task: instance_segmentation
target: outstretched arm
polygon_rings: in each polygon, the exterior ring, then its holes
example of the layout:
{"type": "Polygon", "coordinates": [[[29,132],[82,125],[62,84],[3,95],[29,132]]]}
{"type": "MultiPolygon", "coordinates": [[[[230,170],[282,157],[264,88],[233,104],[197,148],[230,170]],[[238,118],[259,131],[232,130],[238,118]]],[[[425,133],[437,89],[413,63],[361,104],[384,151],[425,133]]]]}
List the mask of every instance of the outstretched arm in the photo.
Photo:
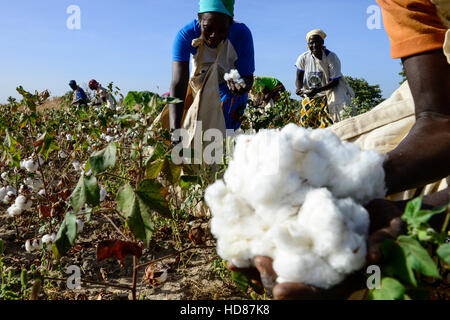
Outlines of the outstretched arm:
{"type": "Polygon", "coordinates": [[[415,104],[416,122],[408,135],[398,146],[388,154],[388,158],[385,164],[386,182],[389,194],[395,193],[423,186],[446,177],[450,175],[450,67],[441,49],[413,56],[403,59],[404,66],[415,104]]]}
{"type": "MultiPolygon", "coordinates": [[[[184,101],[187,93],[188,84],[189,80],[189,61],[173,61],[172,66],[172,79],[170,91],[170,95],[184,101]]],[[[181,128],[181,123],[184,110],[184,102],[176,104],[172,104],[169,106],[170,122],[170,127],[171,131],[181,128]]]]}

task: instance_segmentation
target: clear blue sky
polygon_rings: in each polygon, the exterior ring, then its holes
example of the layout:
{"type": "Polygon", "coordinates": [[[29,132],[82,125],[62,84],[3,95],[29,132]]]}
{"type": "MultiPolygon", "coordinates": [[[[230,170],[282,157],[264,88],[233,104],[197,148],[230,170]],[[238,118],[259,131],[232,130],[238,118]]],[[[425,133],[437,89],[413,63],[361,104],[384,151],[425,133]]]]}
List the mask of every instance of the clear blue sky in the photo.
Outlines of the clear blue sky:
{"type": "MultiPolygon", "coordinates": [[[[148,90],[160,93],[168,92],[171,76],[171,52],[173,40],[178,30],[195,18],[198,8],[198,0],[38,0],[0,1],[0,102],[5,102],[8,96],[18,97],[15,89],[19,84],[28,90],[40,90],[49,89],[52,95],[61,95],[70,89],[68,85],[69,80],[74,79],[80,84],[85,84],[93,77],[106,86],[112,80],[125,92],[131,90],[148,90]],[[81,10],[81,30],[69,30],[65,24],[70,15],[66,12],[69,5],[78,5],[81,10]]],[[[380,84],[386,98],[399,86],[401,68],[399,60],[391,60],[389,40],[384,29],[368,30],[366,22],[370,15],[366,13],[368,6],[376,4],[375,0],[236,0],[235,19],[247,24],[253,33],[256,59],[256,75],[274,76],[280,79],[290,91],[294,91],[296,70],[294,66],[297,57],[306,50],[306,33],[312,29],[321,28],[327,33],[326,46],[341,58],[343,74],[365,78],[370,84],[380,84]]]]}

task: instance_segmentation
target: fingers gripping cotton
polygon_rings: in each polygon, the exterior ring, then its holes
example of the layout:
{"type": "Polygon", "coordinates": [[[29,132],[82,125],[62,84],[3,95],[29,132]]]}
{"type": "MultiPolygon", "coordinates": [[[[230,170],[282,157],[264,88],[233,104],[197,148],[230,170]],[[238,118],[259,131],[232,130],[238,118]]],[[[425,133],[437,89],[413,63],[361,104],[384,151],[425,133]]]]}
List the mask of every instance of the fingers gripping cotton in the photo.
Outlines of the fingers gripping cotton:
{"type": "Polygon", "coordinates": [[[291,124],[280,130],[263,130],[255,135],[242,135],[237,137],[233,156],[223,179],[210,186],[206,191],[205,198],[212,212],[211,231],[217,239],[218,254],[223,258],[242,268],[251,266],[254,256],[263,255],[274,258],[274,268],[279,276],[278,282],[300,282],[326,289],[338,284],[349,274],[363,267],[367,251],[366,244],[369,227],[369,215],[362,205],[371,200],[385,195],[383,156],[374,151],[363,151],[356,145],[341,141],[334,133],[325,129],[307,129],[291,124]]]}

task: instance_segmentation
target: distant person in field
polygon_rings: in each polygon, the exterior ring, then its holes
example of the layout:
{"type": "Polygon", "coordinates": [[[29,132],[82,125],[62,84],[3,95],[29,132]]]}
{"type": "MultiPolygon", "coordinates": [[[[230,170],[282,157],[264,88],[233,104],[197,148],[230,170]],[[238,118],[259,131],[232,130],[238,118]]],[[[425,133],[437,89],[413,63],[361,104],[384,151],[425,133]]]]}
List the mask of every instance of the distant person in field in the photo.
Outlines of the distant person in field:
{"type": "MultiPolygon", "coordinates": [[[[221,98],[217,106],[215,100],[210,106],[211,111],[222,110],[225,121],[224,126],[228,129],[236,130],[241,126],[243,114],[247,104],[248,94],[253,84],[253,74],[255,70],[253,38],[251,32],[245,24],[234,20],[234,0],[200,0],[200,8],[198,14],[198,19],[193,20],[179,31],[175,39],[173,48],[172,77],[170,95],[185,101],[188,91],[193,93],[191,97],[195,98],[200,88],[207,91],[217,85],[204,79],[213,64],[218,64],[218,92],[221,98]],[[238,70],[243,82],[238,84],[230,80],[224,81],[224,75],[234,69],[238,70]],[[189,61],[191,56],[193,57],[193,76],[190,80],[189,61]]],[[[170,105],[170,130],[173,131],[182,127],[182,121],[185,108],[189,108],[189,100],[185,103],[174,104],[170,105]]],[[[202,120],[208,123],[208,118],[202,120]]]]}
{"type": "Polygon", "coordinates": [[[94,106],[99,106],[105,104],[109,107],[115,106],[116,104],[112,95],[109,91],[100,85],[102,84],[98,83],[95,79],[92,79],[89,83],[89,88],[95,92],[95,96],[93,101],[92,104],[94,106]]]}
{"type": "Polygon", "coordinates": [[[250,93],[253,101],[256,106],[267,107],[271,107],[274,103],[278,103],[282,97],[282,95],[286,90],[283,84],[277,79],[273,77],[268,77],[258,76],[254,78],[254,82],[253,87],[250,93]]]}
{"type": "MultiPolygon", "coordinates": [[[[387,153],[387,159],[384,165],[386,186],[388,195],[415,188],[421,189],[426,185],[445,178],[450,184],[450,15],[450,1],[426,0],[377,0],[382,9],[385,28],[390,38],[392,58],[401,58],[406,74],[414,105],[415,122],[408,134],[393,150],[387,153]]],[[[263,280],[267,288],[273,289],[274,297],[278,299],[344,299],[357,290],[366,288],[366,277],[359,274],[348,277],[346,281],[327,291],[299,283],[275,284],[276,275],[273,269],[271,259],[267,257],[255,257],[256,270],[242,270],[250,277],[263,280]]],[[[402,217],[407,201],[391,201],[377,198],[366,206],[371,220],[367,260],[368,264],[378,264],[383,257],[382,247],[385,239],[395,239],[407,229],[402,217]]],[[[450,189],[447,184],[446,189],[428,194],[423,200],[423,209],[448,205],[450,189]]],[[[430,225],[436,230],[440,231],[444,224],[446,214],[442,213],[431,218],[430,225]]],[[[239,271],[235,266],[229,265],[230,270],[239,271]]]]}
{"type": "Polygon", "coordinates": [[[78,85],[75,80],[71,80],[69,83],[69,85],[74,92],[73,95],[73,97],[71,105],[78,107],[85,105],[88,103],[88,99],[86,94],[84,90],[80,87],[78,85]]]}
{"type": "Polygon", "coordinates": [[[304,127],[317,128],[325,128],[341,120],[341,113],[346,104],[350,104],[353,92],[346,82],[341,71],[341,63],[337,55],[324,46],[324,41],[327,35],[321,29],[315,29],[308,33],[306,37],[309,50],[298,57],[296,64],[297,69],[296,94],[303,97],[301,114],[300,125],[304,127]],[[341,80],[344,87],[338,91],[341,80]]]}

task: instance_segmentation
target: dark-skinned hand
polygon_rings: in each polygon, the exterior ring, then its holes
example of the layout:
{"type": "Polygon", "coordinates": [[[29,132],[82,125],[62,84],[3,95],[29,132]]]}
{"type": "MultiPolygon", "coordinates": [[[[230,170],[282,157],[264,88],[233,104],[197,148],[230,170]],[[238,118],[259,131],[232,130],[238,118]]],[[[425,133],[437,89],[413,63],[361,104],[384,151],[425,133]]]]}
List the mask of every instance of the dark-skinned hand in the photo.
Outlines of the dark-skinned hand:
{"type": "MultiPolygon", "coordinates": [[[[346,299],[353,293],[359,290],[366,288],[366,278],[362,272],[357,272],[347,277],[343,282],[328,290],[326,290],[300,283],[284,283],[280,284],[276,283],[277,276],[272,265],[273,260],[268,257],[259,256],[254,258],[254,262],[255,268],[240,269],[228,262],[227,266],[230,270],[243,273],[247,278],[262,283],[267,290],[272,293],[274,299],[281,300],[315,300],[346,299]]],[[[405,231],[405,226],[401,218],[404,208],[404,202],[394,202],[382,199],[378,199],[371,202],[366,207],[369,213],[371,224],[369,235],[367,242],[368,251],[367,256],[367,264],[370,265],[380,263],[382,259],[382,252],[381,250],[383,242],[388,239],[394,239],[405,231]]]]}

